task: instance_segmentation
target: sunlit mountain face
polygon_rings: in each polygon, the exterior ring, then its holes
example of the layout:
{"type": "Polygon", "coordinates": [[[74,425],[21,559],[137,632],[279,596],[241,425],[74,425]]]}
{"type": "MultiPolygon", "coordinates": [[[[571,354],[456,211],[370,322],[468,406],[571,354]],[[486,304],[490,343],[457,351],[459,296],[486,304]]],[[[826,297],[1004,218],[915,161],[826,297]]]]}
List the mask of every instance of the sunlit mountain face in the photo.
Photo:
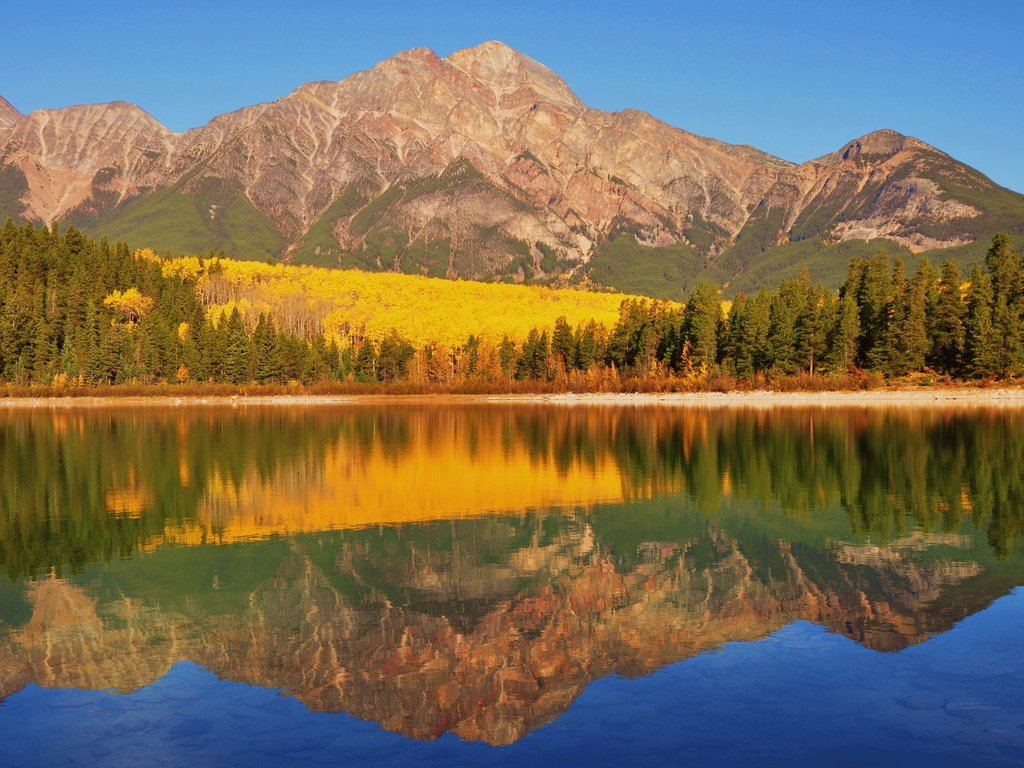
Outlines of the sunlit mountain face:
{"type": "Polygon", "coordinates": [[[941,635],[1024,582],[1019,540],[1024,519],[1024,415],[1009,411],[729,411],[491,406],[361,406],[335,409],[95,410],[0,414],[0,562],[7,574],[0,587],[0,695],[13,701],[35,687],[135,691],[159,680],[179,662],[197,663],[223,680],[282,690],[314,711],[344,712],[416,740],[431,740],[450,732],[467,741],[511,745],[563,715],[594,681],[614,674],[634,678],[738,641],[759,641],[799,622],[811,622],[874,652],[904,652],[941,635]]]}

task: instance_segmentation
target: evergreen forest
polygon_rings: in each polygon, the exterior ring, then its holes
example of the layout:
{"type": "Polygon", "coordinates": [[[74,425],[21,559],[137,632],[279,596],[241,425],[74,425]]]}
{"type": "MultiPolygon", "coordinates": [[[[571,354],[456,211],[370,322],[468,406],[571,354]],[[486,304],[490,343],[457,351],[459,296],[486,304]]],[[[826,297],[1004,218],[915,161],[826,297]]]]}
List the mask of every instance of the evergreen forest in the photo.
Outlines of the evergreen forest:
{"type": "Polygon", "coordinates": [[[319,322],[295,323],[283,305],[256,312],[236,304],[229,310],[216,306],[203,286],[222,268],[216,258],[208,261],[201,274],[187,274],[149,251],[132,252],[126,244],[91,240],[72,227],[63,231],[7,222],[0,230],[0,378],[10,394],[26,387],[64,390],[111,385],[161,386],[264,385],[371,387],[384,384],[392,391],[610,391],[636,389],[687,389],[798,385],[805,388],[859,385],[922,375],[930,381],[1013,379],[1024,374],[1024,270],[1008,236],[995,235],[982,264],[964,276],[952,260],[937,268],[925,260],[909,275],[902,260],[880,251],[871,258],[854,258],[839,292],[802,278],[784,281],[777,290],[738,295],[729,306],[723,305],[721,288],[709,282],[697,283],[685,304],[630,298],[621,302],[617,321],[610,325],[593,320],[572,325],[564,318],[520,336],[468,334],[463,343],[412,342],[401,328],[374,336],[355,323],[327,329],[319,322]]]}

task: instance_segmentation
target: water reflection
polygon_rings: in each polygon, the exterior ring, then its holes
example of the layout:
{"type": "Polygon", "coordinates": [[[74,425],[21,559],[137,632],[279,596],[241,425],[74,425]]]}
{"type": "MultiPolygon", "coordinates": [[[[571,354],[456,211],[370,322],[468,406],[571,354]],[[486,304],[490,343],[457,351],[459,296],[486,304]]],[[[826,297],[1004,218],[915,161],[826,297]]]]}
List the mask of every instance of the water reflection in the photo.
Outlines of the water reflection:
{"type": "Polygon", "coordinates": [[[730,641],[760,638],[800,618],[813,621],[875,650],[896,651],[943,631],[1024,580],[1024,564],[1015,552],[1024,513],[1024,422],[1016,413],[763,413],[489,407],[361,409],[339,411],[7,414],[0,425],[3,473],[0,545],[9,580],[0,591],[0,697],[29,684],[129,691],[150,683],[181,659],[200,663],[226,679],[285,689],[315,709],[347,712],[422,740],[447,732],[494,744],[508,744],[561,714],[592,680],[613,673],[639,675],[730,641]]]}

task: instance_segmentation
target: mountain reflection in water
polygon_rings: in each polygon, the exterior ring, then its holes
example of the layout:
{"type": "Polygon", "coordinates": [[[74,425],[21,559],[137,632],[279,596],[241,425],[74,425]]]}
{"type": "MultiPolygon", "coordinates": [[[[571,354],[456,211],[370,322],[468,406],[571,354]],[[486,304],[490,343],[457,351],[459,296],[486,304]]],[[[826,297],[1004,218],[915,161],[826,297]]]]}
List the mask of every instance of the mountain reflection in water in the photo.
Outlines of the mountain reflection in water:
{"type": "Polygon", "coordinates": [[[35,685],[130,691],[155,681],[179,660],[194,661],[226,679],[285,690],[316,710],[344,711],[408,736],[426,740],[451,731],[468,740],[507,745],[561,714],[592,680],[614,673],[638,676],[730,641],[756,639],[803,618],[874,649],[894,652],[939,633],[1024,581],[1018,538],[1024,523],[1024,417],[1008,412],[766,412],[508,407],[495,405],[288,410],[8,413],[1,416],[0,556],[9,578],[0,589],[0,698],[35,685]]]}

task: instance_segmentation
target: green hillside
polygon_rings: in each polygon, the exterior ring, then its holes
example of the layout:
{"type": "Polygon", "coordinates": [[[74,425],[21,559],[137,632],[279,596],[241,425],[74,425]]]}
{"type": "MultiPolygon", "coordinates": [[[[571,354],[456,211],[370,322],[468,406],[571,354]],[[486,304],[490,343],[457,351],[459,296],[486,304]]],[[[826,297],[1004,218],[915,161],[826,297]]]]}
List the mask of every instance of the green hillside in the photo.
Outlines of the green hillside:
{"type": "Polygon", "coordinates": [[[159,252],[196,253],[224,250],[234,258],[248,260],[266,260],[279,258],[285,246],[283,238],[268,217],[257,210],[240,191],[225,183],[221,184],[206,180],[199,189],[183,192],[180,185],[143,196],[110,210],[95,222],[80,222],[84,229],[93,236],[128,241],[135,247],[149,247],[159,252]]]}

